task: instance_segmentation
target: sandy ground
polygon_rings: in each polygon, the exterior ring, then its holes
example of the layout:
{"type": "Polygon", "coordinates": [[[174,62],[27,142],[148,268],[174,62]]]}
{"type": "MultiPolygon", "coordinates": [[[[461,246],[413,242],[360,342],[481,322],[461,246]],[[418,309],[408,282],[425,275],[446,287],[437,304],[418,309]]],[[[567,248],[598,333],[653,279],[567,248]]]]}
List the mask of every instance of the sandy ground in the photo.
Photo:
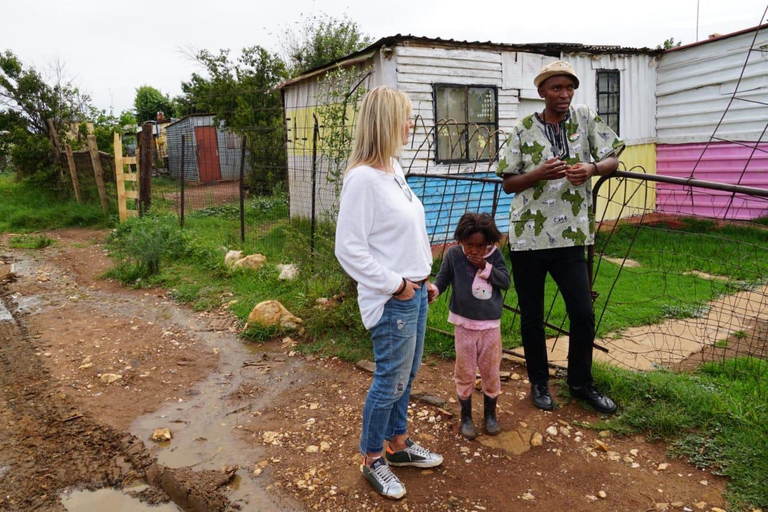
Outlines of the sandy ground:
{"type": "MultiPolygon", "coordinates": [[[[589,426],[602,420],[595,412],[558,396],[559,381],[553,381],[553,392],[560,406],[551,413],[533,408],[523,366],[505,359],[502,369],[512,376],[502,384],[499,419],[505,433],[468,442],[457,435],[458,406],[453,399],[452,360],[426,359],[413,388],[411,437],[445,455],[445,464],[432,470],[396,469],[409,491],[405,499],[394,503],[378,497],[361,477],[357,450],[361,408],[372,374],[336,359],[299,355],[294,339],[282,339],[256,347],[237,338],[238,325],[226,312],[196,313],[172,303],[163,290],[129,290],[97,277],[111,264],[102,246],[106,233],[75,229],[48,233],[57,243],[41,251],[10,250],[5,236],[0,249],[4,263],[15,265],[16,278],[2,285],[2,299],[8,314],[0,313],[0,510],[64,510],[63,500],[75,489],[126,488],[137,481],[152,484],[141,493],[146,502],[157,503],[170,498],[187,510],[559,510],[620,511],[727,508],[723,496],[726,481],[679,460],[668,460],[666,445],[646,442],[642,437],[614,437],[589,426]],[[154,428],[169,428],[174,438],[163,444],[149,440],[154,428]],[[541,434],[541,446],[530,446],[535,434],[541,434]]],[[[475,421],[480,423],[482,394],[475,394],[475,421]]]]}

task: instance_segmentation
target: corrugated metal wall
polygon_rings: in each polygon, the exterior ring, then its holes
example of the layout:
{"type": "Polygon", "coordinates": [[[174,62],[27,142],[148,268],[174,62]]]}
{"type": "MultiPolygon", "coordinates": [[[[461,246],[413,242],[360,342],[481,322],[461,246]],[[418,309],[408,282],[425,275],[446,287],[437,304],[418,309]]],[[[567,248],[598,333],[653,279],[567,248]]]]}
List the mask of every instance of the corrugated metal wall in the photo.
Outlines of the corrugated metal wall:
{"type": "Polygon", "coordinates": [[[190,116],[168,126],[166,130],[170,173],[173,178],[179,179],[181,175],[182,134],[185,136],[184,149],[184,169],[185,181],[195,182],[199,181],[199,169],[197,163],[197,146],[194,134],[194,126],[205,126],[210,124],[212,120],[212,116],[190,116]]]}
{"type": "MultiPolygon", "coordinates": [[[[712,143],[708,147],[704,144],[659,145],[657,149],[657,165],[659,174],[678,177],[690,177],[695,166],[695,177],[701,180],[763,188],[768,184],[768,143],[760,144],[758,150],[754,151],[750,148],[740,144],[726,143],[712,143]]],[[[683,187],[659,183],[658,188],[657,208],[660,212],[701,216],[722,219],[751,219],[768,215],[768,202],[764,199],[741,195],[733,197],[732,193],[683,187]]]]}
{"type": "Polygon", "coordinates": [[[663,54],[658,66],[657,97],[657,124],[658,140],[659,144],[701,142],[709,141],[712,135],[728,140],[759,141],[768,120],[768,108],[753,102],[768,102],[768,54],[763,46],[768,45],[768,30],[758,31],[755,47],[758,51],[748,52],[755,33],[747,33],[663,54]],[[747,101],[737,100],[728,106],[745,62],[748,62],[737,95],[747,101]],[[719,129],[715,130],[727,107],[728,111],[719,129]]]}
{"type": "MultiPolygon", "coordinates": [[[[654,182],[648,182],[640,180],[609,179],[601,185],[596,206],[596,217],[597,221],[606,220],[611,220],[648,213],[655,209],[656,199],[656,186],[654,182]]],[[[620,156],[620,160],[623,165],[620,169],[635,172],[651,174],[656,174],[656,144],[643,144],[642,145],[628,146],[620,156]]]]}
{"type": "Polygon", "coordinates": [[[620,74],[620,115],[619,136],[629,144],[640,144],[653,142],[656,135],[655,121],[656,104],[655,89],[657,77],[657,63],[655,57],[647,55],[572,55],[564,54],[563,59],[571,62],[577,75],[580,79],[580,86],[574,97],[574,103],[586,104],[597,111],[597,70],[618,70],[620,74]]]}

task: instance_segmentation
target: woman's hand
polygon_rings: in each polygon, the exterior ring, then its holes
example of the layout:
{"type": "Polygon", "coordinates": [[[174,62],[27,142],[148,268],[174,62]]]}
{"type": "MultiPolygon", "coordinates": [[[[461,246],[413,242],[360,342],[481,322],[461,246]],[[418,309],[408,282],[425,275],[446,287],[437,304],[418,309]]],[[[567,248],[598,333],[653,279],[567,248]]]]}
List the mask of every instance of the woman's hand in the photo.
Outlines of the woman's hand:
{"type": "Polygon", "coordinates": [[[401,293],[393,296],[395,299],[403,301],[408,300],[414,297],[415,291],[421,288],[420,285],[409,280],[405,280],[405,287],[401,293]]]}
{"type": "Polygon", "coordinates": [[[596,171],[596,165],[592,163],[588,163],[580,162],[569,168],[569,169],[566,173],[566,178],[572,185],[577,186],[581,185],[584,183],[594,175],[596,171]]]}

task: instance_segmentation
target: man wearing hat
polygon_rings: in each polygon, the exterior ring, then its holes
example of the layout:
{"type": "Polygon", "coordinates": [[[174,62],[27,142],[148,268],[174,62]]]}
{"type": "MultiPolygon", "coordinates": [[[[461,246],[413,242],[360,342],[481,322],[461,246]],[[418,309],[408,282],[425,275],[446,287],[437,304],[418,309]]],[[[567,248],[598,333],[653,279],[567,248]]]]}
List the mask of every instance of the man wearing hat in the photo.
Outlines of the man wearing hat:
{"type": "Polygon", "coordinates": [[[592,370],[592,354],[595,331],[595,320],[585,255],[585,247],[594,243],[594,216],[592,212],[592,176],[609,174],[618,168],[618,157],[625,145],[606,123],[588,106],[570,104],[580,81],[569,62],[557,61],[543,67],[533,82],[544,101],[544,110],[522,118],[512,131],[500,155],[497,174],[503,178],[503,188],[506,193],[514,193],[510,214],[509,243],[513,277],[521,312],[521,333],[534,406],[550,411],[555,407],[548,388],[549,377],[544,325],[544,289],[547,272],[552,276],[565,302],[570,323],[567,382],[572,396],[586,401],[599,412],[609,414],[616,411],[616,403],[593,387],[592,370]]]}

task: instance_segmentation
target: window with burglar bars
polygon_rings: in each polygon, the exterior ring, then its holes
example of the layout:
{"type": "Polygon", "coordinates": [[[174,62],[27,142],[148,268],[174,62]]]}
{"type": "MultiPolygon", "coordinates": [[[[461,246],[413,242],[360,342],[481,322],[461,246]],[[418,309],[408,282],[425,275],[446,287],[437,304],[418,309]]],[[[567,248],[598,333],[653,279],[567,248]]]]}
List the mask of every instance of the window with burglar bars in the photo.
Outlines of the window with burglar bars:
{"type": "Polygon", "coordinates": [[[620,72],[617,70],[597,70],[597,113],[619,136],[620,104],[620,72]]]}
{"type": "Polygon", "coordinates": [[[436,129],[436,144],[435,159],[437,163],[470,162],[495,159],[498,148],[498,123],[497,90],[495,86],[435,84],[434,89],[434,97],[436,129]]]}

